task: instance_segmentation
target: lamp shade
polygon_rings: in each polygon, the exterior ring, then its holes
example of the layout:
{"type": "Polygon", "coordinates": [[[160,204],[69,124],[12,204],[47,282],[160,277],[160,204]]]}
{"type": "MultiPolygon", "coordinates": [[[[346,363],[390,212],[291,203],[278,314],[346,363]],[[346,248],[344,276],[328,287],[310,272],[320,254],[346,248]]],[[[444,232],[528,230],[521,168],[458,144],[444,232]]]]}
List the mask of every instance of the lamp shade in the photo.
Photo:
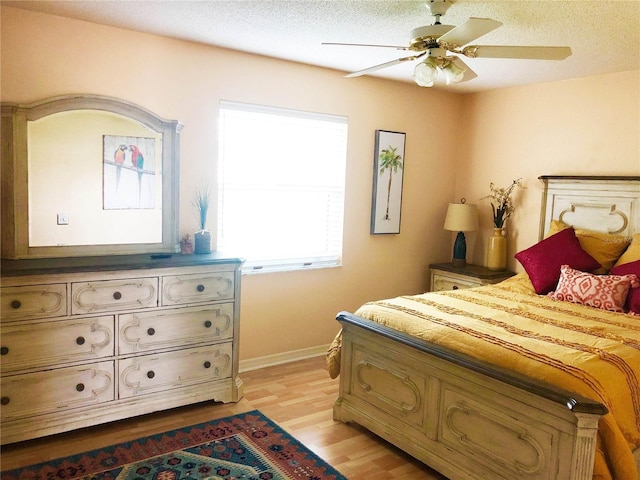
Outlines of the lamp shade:
{"type": "Polygon", "coordinates": [[[423,62],[418,63],[415,68],[413,78],[416,83],[420,86],[425,87],[432,87],[437,77],[437,70],[435,62],[433,58],[429,57],[423,62]]]}
{"type": "Polygon", "coordinates": [[[445,77],[446,83],[448,85],[452,83],[457,83],[463,80],[464,76],[465,70],[461,68],[453,62],[452,62],[441,69],[445,77]]]}
{"type": "Polygon", "coordinates": [[[449,231],[460,232],[477,230],[479,228],[477,208],[477,205],[473,204],[468,204],[464,203],[449,203],[444,225],[444,229],[449,231]]]}

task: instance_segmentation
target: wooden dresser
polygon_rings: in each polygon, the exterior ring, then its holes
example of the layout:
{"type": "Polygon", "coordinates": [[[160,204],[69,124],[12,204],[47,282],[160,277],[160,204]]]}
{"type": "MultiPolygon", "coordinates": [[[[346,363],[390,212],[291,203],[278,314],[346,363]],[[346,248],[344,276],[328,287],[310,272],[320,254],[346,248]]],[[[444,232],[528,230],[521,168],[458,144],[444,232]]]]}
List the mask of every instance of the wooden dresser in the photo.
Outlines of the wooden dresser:
{"type": "Polygon", "coordinates": [[[1,362],[1,443],[5,444],[202,401],[236,402],[242,397],[242,382],[238,376],[238,354],[241,259],[227,257],[214,253],[209,255],[131,255],[2,261],[0,358],[1,362]]]}

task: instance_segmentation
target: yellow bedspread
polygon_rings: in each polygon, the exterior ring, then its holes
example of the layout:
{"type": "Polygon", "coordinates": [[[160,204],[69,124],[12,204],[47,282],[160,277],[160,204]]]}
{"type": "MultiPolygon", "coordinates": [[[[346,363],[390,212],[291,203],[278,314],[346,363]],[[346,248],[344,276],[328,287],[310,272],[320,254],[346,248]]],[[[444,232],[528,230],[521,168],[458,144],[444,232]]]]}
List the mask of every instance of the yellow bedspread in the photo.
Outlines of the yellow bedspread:
{"type": "MultiPolygon", "coordinates": [[[[463,290],[400,297],[366,304],[354,313],[359,316],[508,369],[555,385],[605,404],[610,413],[600,419],[594,479],[637,480],[637,471],[631,450],[640,447],[640,317],[613,313],[533,295],[522,284],[522,277],[496,285],[463,290]]],[[[335,360],[340,348],[339,335],[329,352],[328,361],[335,360]]]]}

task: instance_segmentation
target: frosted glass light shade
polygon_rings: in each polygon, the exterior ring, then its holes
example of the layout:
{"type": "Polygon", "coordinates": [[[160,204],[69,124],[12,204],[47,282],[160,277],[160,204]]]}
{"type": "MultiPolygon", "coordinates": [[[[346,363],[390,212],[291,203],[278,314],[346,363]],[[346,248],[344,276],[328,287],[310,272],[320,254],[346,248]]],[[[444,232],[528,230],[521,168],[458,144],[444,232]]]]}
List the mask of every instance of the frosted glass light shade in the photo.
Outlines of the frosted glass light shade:
{"type": "Polygon", "coordinates": [[[477,205],[473,204],[459,203],[449,203],[444,225],[444,229],[449,231],[460,232],[477,230],[479,227],[477,205]]]}
{"type": "Polygon", "coordinates": [[[452,62],[445,66],[442,71],[445,77],[446,83],[448,85],[452,83],[457,83],[463,80],[465,70],[461,68],[453,62],[452,62]]]}
{"type": "MultiPolygon", "coordinates": [[[[432,87],[437,78],[439,69],[442,73],[447,85],[463,81],[465,73],[464,63],[460,64],[461,61],[456,57],[448,57],[444,55],[440,56],[430,56],[423,61],[417,64],[414,69],[413,79],[419,86],[426,87],[432,87]]],[[[432,49],[431,52],[439,51],[442,49],[432,49]]]]}
{"type": "Polygon", "coordinates": [[[432,87],[437,77],[437,69],[435,63],[431,57],[429,57],[423,62],[418,63],[415,68],[413,78],[416,83],[420,86],[425,87],[432,87]]]}

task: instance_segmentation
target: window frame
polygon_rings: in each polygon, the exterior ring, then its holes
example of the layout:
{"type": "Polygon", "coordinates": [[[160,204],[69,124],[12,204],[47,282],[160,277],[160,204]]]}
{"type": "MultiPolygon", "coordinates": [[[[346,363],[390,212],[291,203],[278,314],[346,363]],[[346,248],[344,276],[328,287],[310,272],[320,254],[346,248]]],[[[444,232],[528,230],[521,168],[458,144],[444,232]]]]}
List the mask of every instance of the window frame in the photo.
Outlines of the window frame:
{"type": "MultiPolygon", "coordinates": [[[[218,217],[217,221],[218,247],[224,250],[235,251],[242,255],[242,250],[224,241],[225,203],[226,184],[225,180],[225,156],[226,141],[224,137],[227,126],[224,116],[228,112],[243,112],[259,116],[263,114],[281,117],[287,121],[294,119],[328,122],[328,124],[341,125],[340,130],[333,139],[336,144],[336,151],[340,151],[335,174],[341,176],[335,185],[326,185],[317,187],[319,192],[324,192],[330,205],[326,207],[326,212],[331,214],[334,225],[328,220],[324,232],[333,234],[332,241],[325,241],[325,247],[332,242],[337,245],[336,251],[326,251],[320,255],[317,251],[313,254],[270,257],[251,257],[251,254],[246,254],[247,258],[242,268],[242,274],[253,274],[338,267],[342,265],[346,179],[346,165],[348,153],[348,117],[340,115],[313,112],[277,107],[221,100],[219,114],[218,165],[217,189],[218,193],[218,217]],[[334,198],[339,198],[338,213],[331,213],[336,204],[334,198]]],[[[286,188],[274,190],[284,192],[286,188]]]]}

